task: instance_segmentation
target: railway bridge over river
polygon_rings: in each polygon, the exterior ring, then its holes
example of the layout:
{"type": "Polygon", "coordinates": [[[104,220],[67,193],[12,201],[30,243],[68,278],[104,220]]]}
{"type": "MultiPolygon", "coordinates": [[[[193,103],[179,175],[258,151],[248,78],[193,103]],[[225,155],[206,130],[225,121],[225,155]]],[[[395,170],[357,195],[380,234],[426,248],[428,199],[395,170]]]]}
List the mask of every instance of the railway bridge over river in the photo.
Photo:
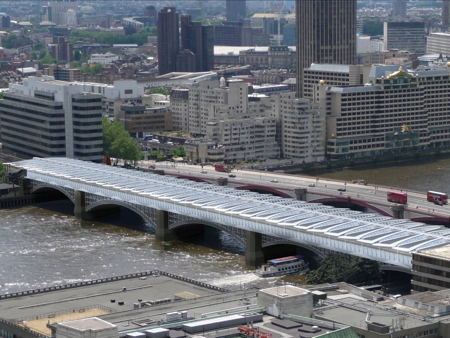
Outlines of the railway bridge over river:
{"type": "Polygon", "coordinates": [[[75,216],[86,218],[98,211],[113,206],[125,207],[135,212],[154,228],[158,240],[170,240],[174,231],[196,224],[210,226],[229,233],[244,245],[247,265],[258,266],[263,261],[263,248],[283,243],[301,246],[313,251],[320,255],[330,250],[370,259],[405,270],[412,270],[412,253],[433,248],[447,247],[450,243],[450,230],[440,225],[432,225],[347,209],[339,208],[287,198],[176,178],[65,158],[36,158],[10,164],[26,170],[26,179],[30,184],[31,192],[35,193],[57,189],[73,202],[75,216]]]}

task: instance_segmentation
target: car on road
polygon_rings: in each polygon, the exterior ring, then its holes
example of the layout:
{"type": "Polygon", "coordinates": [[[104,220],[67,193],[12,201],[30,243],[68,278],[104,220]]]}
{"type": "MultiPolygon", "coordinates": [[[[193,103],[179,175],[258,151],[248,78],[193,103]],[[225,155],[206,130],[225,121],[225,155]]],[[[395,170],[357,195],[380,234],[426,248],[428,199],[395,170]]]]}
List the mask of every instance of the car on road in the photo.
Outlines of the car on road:
{"type": "Polygon", "coordinates": [[[341,192],[346,192],[346,188],[339,188],[338,191],[341,192]]]}
{"type": "Polygon", "coordinates": [[[237,177],[236,176],[235,174],[229,174],[228,177],[233,178],[237,177]]]}
{"type": "Polygon", "coordinates": [[[207,171],[203,170],[200,172],[203,174],[207,174],[207,171]]]}
{"type": "Polygon", "coordinates": [[[307,186],[310,187],[315,187],[315,184],[313,183],[311,183],[307,186]]]}
{"type": "Polygon", "coordinates": [[[278,180],[277,179],[273,179],[269,182],[276,183],[278,183],[278,180]]]}
{"type": "Polygon", "coordinates": [[[435,199],[434,204],[442,206],[444,205],[444,202],[440,200],[436,200],[435,199]]]}

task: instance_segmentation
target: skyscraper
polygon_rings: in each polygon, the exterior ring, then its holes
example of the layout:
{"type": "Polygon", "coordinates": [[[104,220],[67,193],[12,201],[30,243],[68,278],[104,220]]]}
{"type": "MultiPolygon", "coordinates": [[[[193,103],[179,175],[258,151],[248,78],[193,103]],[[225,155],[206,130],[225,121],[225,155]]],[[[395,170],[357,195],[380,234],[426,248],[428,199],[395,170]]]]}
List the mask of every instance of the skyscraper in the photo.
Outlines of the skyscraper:
{"type": "Polygon", "coordinates": [[[190,50],[195,56],[195,69],[177,69],[180,71],[207,71],[213,69],[214,47],[213,26],[204,26],[199,22],[191,22],[191,16],[187,15],[183,15],[180,20],[181,24],[181,50],[190,50]]]}
{"type": "Polygon", "coordinates": [[[246,0],[226,0],[226,17],[228,21],[241,21],[245,19],[246,15],[246,0]]]}
{"type": "Polygon", "coordinates": [[[296,0],[296,7],[297,33],[297,51],[298,55],[297,70],[297,93],[300,98],[303,93],[302,83],[303,73],[303,69],[307,68],[313,63],[352,64],[356,63],[356,0],[296,0]]]}
{"type": "Polygon", "coordinates": [[[178,15],[174,7],[165,7],[158,14],[157,34],[158,46],[158,55],[159,73],[164,74],[176,71],[177,55],[179,51],[179,28],[178,15]]]}
{"type": "Polygon", "coordinates": [[[442,24],[444,28],[448,28],[450,25],[450,0],[442,0],[443,4],[442,5],[442,24]]]}
{"type": "Polygon", "coordinates": [[[407,14],[407,4],[408,0],[393,0],[392,5],[392,14],[391,12],[392,17],[404,18],[407,14]]]}

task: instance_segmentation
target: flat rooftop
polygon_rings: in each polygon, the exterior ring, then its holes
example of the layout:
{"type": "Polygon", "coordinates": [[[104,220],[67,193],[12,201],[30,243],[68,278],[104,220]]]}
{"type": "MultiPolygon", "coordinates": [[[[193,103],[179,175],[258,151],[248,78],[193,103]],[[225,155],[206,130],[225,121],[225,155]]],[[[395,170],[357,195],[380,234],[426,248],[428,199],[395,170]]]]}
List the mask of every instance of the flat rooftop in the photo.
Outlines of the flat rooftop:
{"type": "Polygon", "coordinates": [[[366,330],[367,328],[366,318],[369,311],[371,311],[370,322],[378,323],[382,325],[391,326],[394,320],[402,320],[404,329],[415,328],[430,324],[431,323],[417,316],[400,311],[393,306],[377,304],[373,302],[359,299],[349,296],[348,297],[326,302],[326,306],[315,309],[314,314],[315,317],[323,320],[338,322],[350,326],[366,330]]]}
{"type": "Polygon", "coordinates": [[[441,246],[443,247],[438,247],[426,250],[422,250],[418,252],[418,253],[422,255],[431,256],[442,259],[449,260],[450,260],[450,246],[441,246]]]}
{"type": "MultiPolygon", "coordinates": [[[[162,314],[178,310],[185,307],[190,307],[186,303],[198,301],[201,307],[202,301],[206,304],[211,303],[211,298],[219,297],[214,303],[219,303],[217,308],[211,307],[201,311],[208,312],[220,310],[222,304],[227,304],[222,290],[202,283],[182,278],[163,275],[148,275],[130,278],[97,282],[80,286],[74,285],[51,291],[44,289],[39,292],[34,291],[10,298],[2,299],[0,294],[0,318],[21,323],[25,322],[30,327],[42,327],[41,323],[76,320],[94,316],[99,317],[116,325],[123,329],[133,327],[127,322],[142,317],[148,318],[156,314],[155,320],[159,320],[162,314]],[[143,304],[135,311],[136,305],[143,304]],[[102,315],[110,318],[104,319],[102,315]]],[[[234,307],[240,305],[238,301],[227,307],[234,307]]],[[[226,296],[227,300],[234,298],[226,296]]]]}

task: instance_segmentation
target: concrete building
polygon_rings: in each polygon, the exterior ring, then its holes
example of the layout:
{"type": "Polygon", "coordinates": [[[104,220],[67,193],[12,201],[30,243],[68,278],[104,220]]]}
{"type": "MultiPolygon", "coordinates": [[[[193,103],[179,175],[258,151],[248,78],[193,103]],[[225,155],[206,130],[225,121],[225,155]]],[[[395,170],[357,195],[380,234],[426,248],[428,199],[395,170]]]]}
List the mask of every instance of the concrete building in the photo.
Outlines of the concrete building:
{"type": "Polygon", "coordinates": [[[388,21],[384,23],[384,38],[385,50],[393,50],[391,49],[405,50],[415,54],[424,54],[426,50],[426,39],[425,22],[398,22],[388,21]]]}
{"type": "Polygon", "coordinates": [[[80,69],[74,68],[63,68],[59,66],[53,66],[51,65],[45,75],[49,75],[54,77],[56,81],[57,80],[72,82],[77,81],[81,81],[81,73],[80,69]]]}
{"type": "Polygon", "coordinates": [[[176,71],[176,60],[179,49],[179,19],[175,7],[165,7],[159,12],[158,17],[157,31],[158,41],[158,60],[159,74],[164,74],[176,71]]]}
{"type": "Polygon", "coordinates": [[[259,291],[257,301],[258,305],[263,306],[268,314],[277,317],[283,314],[290,314],[305,317],[311,317],[313,313],[313,295],[310,291],[290,285],[279,286],[263,289],[259,291]]]}
{"type": "Polygon", "coordinates": [[[89,64],[98,64],[105,65],[113,63],[115,61],[119,60],[119,59],[118,55],[111,53],[107,53],[101,54],[97,53],[91,55],[88,61],[89,64]]]}
{"type": "Polygon", "coordinates": [[[438,32],[436,33],[432,33],[427,36],[427,43],[426,52],[429,54],[437,54],[450,55],[450,33],[438,32]]]}
{"type": "Polygon", "coordinates": [[[440,248],[425,250],[413,254],[412,263],[413,263],[412,272],[413,277],[411,282],[413,290],[420,291],[425,291],[429,290],[434,291],[444,290],[450,288],[450,261],[449,257],[450,247],[442,247],[440,248]]]}
{"type": "Polygon", "coordinates": [[[241,21],[245,19],[246,17],[246,0],[226,0],[226,17],[228,21],[241,21]]]}
{"type": "Polygon", "coordinates": [[[117,326],[105,321],[95,317],[90,318],[78,319],[55,324],[54,329],[54,336],[58,338],[105,338],[118,337],[117,326]]]}
{"type": "Polygon", "coordinates": [[[296,98],[293,92],[285,94],[281,94],[280,105],[282,145],[282,157],[296,160],[296,162],[309,163],[320,162],[325,159],[325,114],[321,111],[317,105],[312,105],[309,99],[300,98],[296,98]]]}
{"type": "Polygon", "coordinates": [[[407,15],[407,6],[408,0],[393,0],[392,3],[392,9],[391,16],[395,18],[399,18],[404,19],[407,15]]]}
{"type": "Polygon", "coordinates": [[[308,67],[313,63],[344,64],[355,64],[356,60],[356,0],[318,0],[314,1],[297,1],[296,11],[297,29],[297,49],[298,53],[297,72],[298,96],[303,97],[303,70],[308,67]]]}
{"type": "Polygon", "coordinates": [[[450,25],[450,0],[442,0],[442,25],[444,29],[448,29],[450,25]]]}
{"type": "Polygon", "coordinates": [[[25,157],[46,157],[59,156],[94,161],[101,161],[103,154],[102,121],[102,96],[88,93],[78,86],[72,86],[71,83],[55,80],[51,77],[30,77],[23,80],[23,84],[11,84],[8,92],[4,93],[4,98],[0,103],[0,132],[4,150],[25,157]]]}
{"type": "Polygon", "coordinates": [[[115,120],[122,122],[126,130],[133,136],[139,138],[143,138],[145,134],[157,131],[168,131],[172,129],[171,112],[167,107],[150,107],[144,104],[129,103],[121,105],[119,113],[116,115],[115,120]]]}
{"type": "Polygon", "coordinates": [[[404,71],[401,66],[396,72],[397,66],[373,66],[369,75],[370,83],[363,86],[344,87],[321,85],[320,102],[321,106],[327,113],[327,156],[331,159],[348,160],[352,159],[397,157],[417,152],[442,150],[448,151],[450,146],[450,101],[447,94],[450,89],[450,73],[447,68],[412,72],[404,71]]]}
{"type": "Polygon", "coordinates": [[[278,158],[280,152],[277,137],[277,127],[279,119],[273,108],[273,103],[268,95],[256,93],[249,96],[249,88],[247,83],[241,80],[229,80],[227,83],[223,77],[220,81],[216,79],[208,79],[194,83],[182,89],[176,89],[172,90],[173,100],[172,109],[175,130],[183,130],[195,136],[205,137],[206,142],[212,142],[223,147],[226,161],[231,162],[246,160],[260,160],[268,158],[278,158]]]}
{"type": "Polygon", "coordinates": [[[312,99],[315,102],[319,102],[320,98],[320,94],[319,87],[324,84],[331,86],[356,86],[363,85],[368,76],[364,77],[364,71],[368,72],[368,68],[361,65],[341,65],[319,64],[313,64],[304,70],[303,87],[304,98],[312,99]]]}

